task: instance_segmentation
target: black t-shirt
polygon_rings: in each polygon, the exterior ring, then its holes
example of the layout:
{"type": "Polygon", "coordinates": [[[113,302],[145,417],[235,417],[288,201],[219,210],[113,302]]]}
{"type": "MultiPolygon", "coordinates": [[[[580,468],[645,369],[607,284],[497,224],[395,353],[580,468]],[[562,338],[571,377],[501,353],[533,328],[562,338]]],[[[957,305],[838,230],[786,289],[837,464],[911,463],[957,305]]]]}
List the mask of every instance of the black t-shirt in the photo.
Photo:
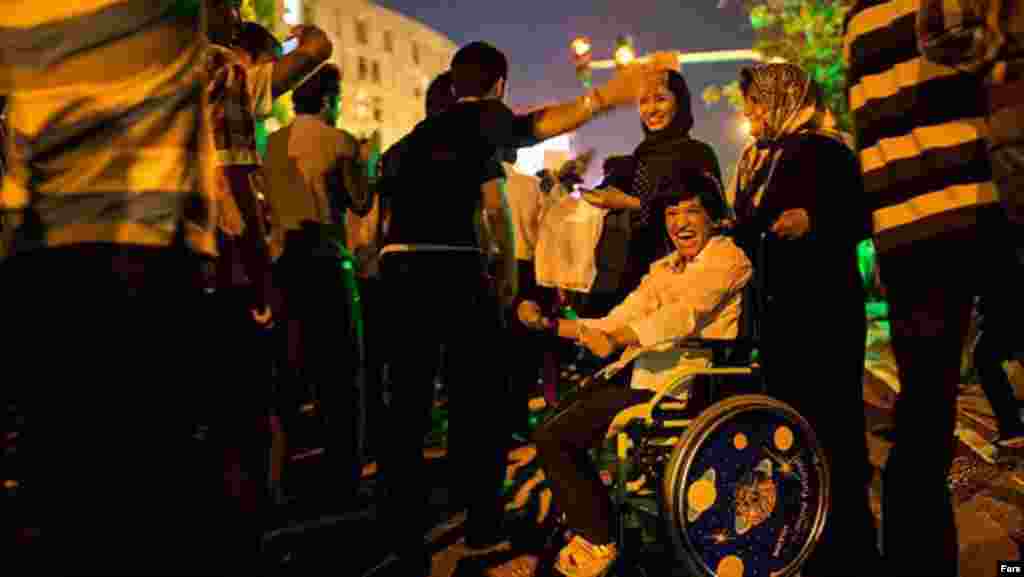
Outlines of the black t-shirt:
{"type": "Polygon", "coordinates": [[[497,99],[457,103],[440,115],[423,120],[414,130],[385,153],[385,163],[381,194],[388,198],[391,218],[385,244],[431,244],[479,248],[473,218],[480,202],[482,183],[506,176],[497,156],[499,147],[516,148],[533,145],[538,141],[533,134],[533,119],[529,116],[518,116],[497,99]]]}

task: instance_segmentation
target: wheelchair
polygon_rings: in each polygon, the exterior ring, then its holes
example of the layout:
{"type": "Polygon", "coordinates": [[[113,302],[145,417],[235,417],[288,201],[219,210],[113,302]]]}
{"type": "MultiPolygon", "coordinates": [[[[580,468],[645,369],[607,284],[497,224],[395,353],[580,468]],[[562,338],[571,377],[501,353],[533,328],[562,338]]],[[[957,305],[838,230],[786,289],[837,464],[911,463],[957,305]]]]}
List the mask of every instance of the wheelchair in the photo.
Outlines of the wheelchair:
{"type": "MultiPolygon", "coordinates": [[[[708,367],[680,367],[665,377],[656,394],[638,413],[631,407],[633,418],[615,437],[614,475],[610,486],[617,529],[614,537],[620,554],[612,575],[647,575],[642,562],[646,557],[669,555],[686,575],[705,577],[783,577],[796,575],[821,536],[830,508],[830,476],[827,458],[808,422],[795,409],[765,394],[766,387],[757,358],[760,274],[764,267],[756,266],[755,277],[745,291],[738,339],[682,339],[672,344],[679,349],[711,353],[708,367]],[[685,380],[692,380],[690,387],[708,386],[707,407],[695,415],[668,393],[685,380]],[[714,396],[731,385],[739,382],[742,392],[716,400],[714,396]],[[653,539],[643,537],[644,533],[656,535],[653,539]]],[[[628,355],[599,371],[583,387],[601,386],[650,348],[628,355]]],[[[672,575],[663,563],[653,574],[672,575]]]]}

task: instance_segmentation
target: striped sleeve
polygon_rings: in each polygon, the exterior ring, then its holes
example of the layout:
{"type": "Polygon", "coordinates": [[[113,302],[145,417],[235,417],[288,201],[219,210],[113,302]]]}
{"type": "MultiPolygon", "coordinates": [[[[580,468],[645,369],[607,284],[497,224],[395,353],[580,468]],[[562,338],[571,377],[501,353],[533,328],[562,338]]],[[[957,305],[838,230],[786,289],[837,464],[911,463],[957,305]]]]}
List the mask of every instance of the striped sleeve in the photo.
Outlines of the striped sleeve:
{"type": "Polygon", "coordinates": [[[923,0],[917,18],[917,30],[919,47],[922,54],[931,61],[948,66],[972,71],[979,68],[994,56],[988,49],[989,36],[986,32],[986,14],[995,0],[923,0]]]}
{"type": "Polygon", "coordinates": [[[998,202],[987,152],[987,106],[982,78],[928,60],[920,53],[917,37],[919,0],[859,3],[848,17],[843,49],[849,56],[848,83],[850,108],[857,134],[857,146],[879,251],[891,246],[928,238],[950,228],[974,226],[978,208],[998,202]]]}

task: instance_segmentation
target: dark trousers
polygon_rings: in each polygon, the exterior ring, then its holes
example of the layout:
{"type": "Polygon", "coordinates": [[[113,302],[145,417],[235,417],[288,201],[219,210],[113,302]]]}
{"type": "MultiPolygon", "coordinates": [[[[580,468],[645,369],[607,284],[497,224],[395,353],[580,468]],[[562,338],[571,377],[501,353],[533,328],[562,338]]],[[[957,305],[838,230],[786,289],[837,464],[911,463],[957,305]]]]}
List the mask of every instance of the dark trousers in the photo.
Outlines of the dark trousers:
{"type": "Polygon", "coordinates": [[[996,418],[1000,438],[1008,438],[1024,435],[1024,424],[1021,420],[1019,409],[1020,404],[1017,400],[1013,388],[1002,365],[1019,354],[1019,345],[1020,337],[1000,330],[984,329],[974,351],[974,363],[984,391],[996,418]]]}
{"type": "Polygon", "coordinates": [[[386,306],[388,356],[390,360],[391,394],[386,413],[388,432],[379,462],[381,482],[386,489],[381,503],[383,521],[398,551],[411,556],[422,553],[424,532],[428,529],[428,488],[423,451],[424,439],[429,430],[440,347],[444,345],[450,361],[448,389],[448,460],[450,465],[452,494],[468,507],[467,530],[468,534],[485,534],[495,529],[504,512],[500,496],[510,435],[510,394],[502,360],[515,353],[502,348],[497,301],[487,288],[479,255],[468,253],[393,253],[381,257],[381,279],[386,306]]]}
{"type": "Polygon", "coordinates": [[[46,574],[164,574],[168,575],[250,573],[259,544],[245,527],[254,523],[224,491],[222,456],[194,439],[196,425],[209,423],[221,383],[210,376],[213,320],[202,314],[195,259],[177,250],[106,245],[82,245],[74,248],[48,249],[15,257],[0,266],[0,283],[4,287],[7,375],[3,393],[12,395],[26,423],[17,449],[25,467],[19,525],[42,529],[33,546],[10,550],[28,557],[23,566],[46,574]]]}
{"type": "Polygon", "coordinates": [[[275,278],[282,294],[281,316],[287,352],[283,365],[280,401],[286,406],[285,415],[295,415],[296,404],[313,399],[319,402],[325,433],[323,458],[329,473],[332,498],[344,500],[355,495],[360,477],[364,418],[363,363],[362,350],[357,335],[354,301],[359,295],[352,269],[344,267],[343,255],[330,243],[330,231],[311,226],[300,232],[290,233],[286,240],[285,250],[275,267],[275,278]]]}
{"type": "Polygon", "coordinates": [[[602,482],[587,451],[601,444],[614,417],[626,408],[649,401],[654,396],[651,391],[637,390],[609,384],[585,392],[534,432],[533,439],[537,448],[539,461],[551,486],[555,504],[565,514],[570,527],[581,534],[593,544],[604,545],[612,542],[612,520],[609,492],[602,482]]]}
{"type": "MultiPolygon", "coordinates": [[[[807,561],[804,571],[808,575],[847,577],[855,575],[874,575],[878,565],[877,534],[869,500],[871,470],[866,439],[866,419],[863,395],[863,380],[866,336],[866,323],[863,299],[843,298],[829,310],[826,302],[784,298],[780,295],[767,305],[763,320],[763,372],[769,395],[790,405],[808,421],[828,459],[831,476],[831,510],[818,545],[807,561]],[[827,331],[819,334],[805,324],[795,324],[793,320],[813,314],[813,310],[828,311],[827,331]]],[[[825,293],[833,296],[840,291],[825,293]]],[[[772,271],[770,263],[765,268],[772,271]]]]}
{"type": "Polygon", "coordinates": [[[997,276],[1011,265],[1005,239],[998,239],[1000,229],[997,217],[995,224],[981,221],[977,227],[880,255],[880,270],[889,301],[893,348],[899,368],[901,390],[895,408],[895,443],[884,472],[883,533],[887,569],[890,575],[947,576],[958,574],[958,542],[947,478],[954,455],[955,406],[960,376],[960,363],[974,296],[985,293],[987,284],[1003,282],[997,276]],[[957,261],[955,269],[949,268],[952,254],[974,255],[957,261]]]}

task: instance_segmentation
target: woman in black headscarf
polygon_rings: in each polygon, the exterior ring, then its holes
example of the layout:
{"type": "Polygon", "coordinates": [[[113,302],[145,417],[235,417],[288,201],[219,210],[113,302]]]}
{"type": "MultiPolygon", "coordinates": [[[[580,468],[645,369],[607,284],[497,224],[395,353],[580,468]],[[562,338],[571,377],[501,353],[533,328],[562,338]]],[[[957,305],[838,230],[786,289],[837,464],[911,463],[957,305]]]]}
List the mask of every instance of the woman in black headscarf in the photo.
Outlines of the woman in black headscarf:
{"type": "Polygon", "coordinates": [[[669,71],[666,83],[644,95],[638,106],[645,138],[635,149],[630,165],[625,166],[620,162],[598,189],[584,193],[584,198],[593,204],[606,208],[630,211],[631,230],[626,271],[618,291],[619,295],[626,295],[634,290],[653,262],[668,253],[662,238],[663,232],[652,226],[650,206],[656,188],[661,181],[684,172],[706,175],[720,184],[721,174],[716,154],[709,145],[690,136],[694,121],[691,105],[691,94],[683,76],[677,72],[669,71]]]}
{"type": "Polygon", "coordinates": [[[804,568],[805,574],[819,576],[877,575],[878,553],[867,491],[871,473],[866,446],[863,383],[866,335],[865,297],[856,258],[856,245],[870,235],[869,217],[860,169],[848,137],[837,130],[834,117],[824,105],[817,87],[802,69],[792,64],[766,64],[742,70],[740,85],[754,142],[742,153],[732,187],[737,223],[733,234],[756,263],[756,252],[763,251],[763,304],[761,330],[764,371],[769,393],[794,407],[808,420],[827,454],[832,474],[831,511],[820,542],[804,568]]]}

